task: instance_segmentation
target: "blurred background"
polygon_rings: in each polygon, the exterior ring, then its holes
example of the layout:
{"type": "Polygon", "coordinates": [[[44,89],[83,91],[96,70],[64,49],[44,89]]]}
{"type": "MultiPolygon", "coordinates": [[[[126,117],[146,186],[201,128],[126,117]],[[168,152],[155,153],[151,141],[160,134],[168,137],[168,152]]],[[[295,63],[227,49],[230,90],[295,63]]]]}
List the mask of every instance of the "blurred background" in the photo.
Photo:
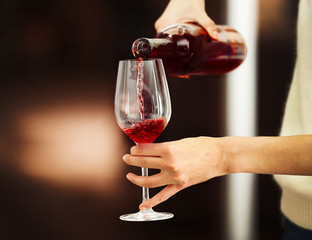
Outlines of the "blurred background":
{"type": "MultiPolygon", "coordinates": [[[[151,37],[155,35],[154,23],[166,7],[168,1],[151,1],[49,0],[1,0],[0,5],[0,186],[0,239],[7,239],[204,239],[225,239],[225,180],[223,176],[184,190],[154,210],[174,212],[175,216],[172,220],[148,223],[132,223],[119,221],[119,215],[136,211],[141,198],[141,189],[128,182],[124,176],[130,171],[140,173],[139,169],[124,166],[121,158],[133,144],[121,131],[114,120],[113,102],[118,60],[132,58],[131,45],[136,38],[144,36],[151,37]]],[[[257,110],[257,135],[276,136],[279,132],[283,110],[294,66],[295,54],[296,21],[298,0],[260,0],[259,5],[257,110]]],[[[225,76],[198,76],[187,79],[178,79],[168,76],[173,112],[169,125],[157,141],[161,142],[202,135],[218,137],[225,135],[225,76]]],[[[279,189],[271,176],[260,175],[257,182],[256,229],[258,239],[273,240],[283,239],[279,219],[279,189]]],[[[209,15],[218,24],[226,24],[226,0],[206,0],[206,8],[209,15]]],[[[151,196],[160,190],[152,189],[151,196]]]]}

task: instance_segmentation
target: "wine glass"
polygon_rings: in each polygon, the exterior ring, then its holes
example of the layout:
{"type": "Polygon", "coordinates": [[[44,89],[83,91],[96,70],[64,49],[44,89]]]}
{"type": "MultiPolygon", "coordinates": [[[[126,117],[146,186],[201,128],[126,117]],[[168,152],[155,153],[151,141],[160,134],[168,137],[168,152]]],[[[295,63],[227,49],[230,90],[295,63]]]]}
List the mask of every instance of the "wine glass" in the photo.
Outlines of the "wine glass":
{"type": "MultiPolygon", "coordinates": [[[[132,60],[123,60],[119,62],[118,72],[115,96],[115,113],[118,124],[123,131],[137,144],[142,143],[153,143],[165,128],[171,116],[171,105],[168,87],[163,65],[161,59],[137,60],[132,60]]],[[[135,213],[127,214],[120,216],[120,219],[126,221],[151,221],[168,219],[173,217],[173,214],[156,212],[151,208],[135,213]]],[[[149,200],[149,189],[145,187],[142,188],[143,193],[142,202],[149,200]]],[[[148,168],[142,168],[142,176],[148,176],[148,168]]]]}

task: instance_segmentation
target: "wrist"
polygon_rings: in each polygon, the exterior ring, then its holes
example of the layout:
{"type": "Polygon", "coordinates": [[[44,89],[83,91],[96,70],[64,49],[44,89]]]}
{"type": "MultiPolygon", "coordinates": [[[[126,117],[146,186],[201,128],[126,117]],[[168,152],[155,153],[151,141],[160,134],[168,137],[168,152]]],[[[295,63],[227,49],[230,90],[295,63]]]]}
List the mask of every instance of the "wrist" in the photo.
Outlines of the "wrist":
{"type": "Polygon", "coordinates": [[[281,173],[281,162],[279,162],[280,155],[286,154],[281,144],[281,137],[229,137],[225,139],[225,150],[226,148],[225,160],[224,160],[228,167],[228,173],[249,173],[264,174],[281,173]]]}
{"type": "Polygon", "coordinates": [[[248,146],[252,141],[253,138],[249,137],[224,137],[223,140],[223,153],[224,151],[223,159],[225,170],[227,174],[249,172],[248,169],[248,156],[246,156],[246,154],[245,150],[250,148],[248,146]]]}

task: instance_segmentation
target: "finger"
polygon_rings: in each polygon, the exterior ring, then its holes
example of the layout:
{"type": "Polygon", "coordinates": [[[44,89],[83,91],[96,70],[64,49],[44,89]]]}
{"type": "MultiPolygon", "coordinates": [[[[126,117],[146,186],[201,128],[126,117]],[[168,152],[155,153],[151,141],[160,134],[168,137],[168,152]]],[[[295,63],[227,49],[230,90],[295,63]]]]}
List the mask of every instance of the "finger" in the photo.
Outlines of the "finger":
{"type": "Polygon", "coordinates": [[[123,160],[129,165],[134,166],[146,168],[159,169],[165,169],[165,167],[166,167],[164,163],[165,163],[163,159],[159,157],[140,156],[135,156],[128,154],[127,154],[123,156],[123,160]]]}
{"type": "Polygon", "coordinates": [[[153,197],[150,199],[140,204],[139,209],[142,210],[148,209],[153,207],[167,200],[172,196],[181,190],[182,189],[174,185],[169,185],[166,187],[153,197]]]}
{"type": "Polygon", "coordinates": [[[156,31],[157,32],[158,32],[162,29],[167,25],[165,19],[164,21],[162,17],[161,17],[155,22],[154,27],[156,31]]]}
{"type": "Polygon", "coordinates": [[[130,154],[132,155],[136,155],[153,156],[162,156],[162,155],[164,148],[162,148],[166,145],[163,143],[147,143],[145,144],[138,144],[130,149],[130,154]]]}
{"type": "Polygon", "coordinates": [[[167,185],[168,183],[165,178],[164,178],[162,173],[160,173],[150,176],[139,176],[132,173],[128,173],[126,177],[130,181],[134,184],[142,187],[153,188],[167,185]]]}
{"type": "Polygon", "coordinates": [[[205,18],[201,18],[204,19],[206,19],[200,22],[200,23],[206,30],[212,39],[213,38],[214,40],[218,40],[218,33],[215,22],[206,15],[205,18]]]}

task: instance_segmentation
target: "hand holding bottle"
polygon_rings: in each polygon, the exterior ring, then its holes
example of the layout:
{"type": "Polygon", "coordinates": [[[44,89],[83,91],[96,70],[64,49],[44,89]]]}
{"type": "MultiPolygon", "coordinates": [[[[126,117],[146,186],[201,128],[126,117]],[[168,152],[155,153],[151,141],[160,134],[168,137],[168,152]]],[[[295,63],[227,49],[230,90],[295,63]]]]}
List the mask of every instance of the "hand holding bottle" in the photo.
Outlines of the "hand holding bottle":
{"type": "Polygon", "coordinates": [[[157,32],[161,31],[165,27],[172,24],[179,23],[196,22],[202,26],[209,34],[214,40],[218,40],[218,34],[214,20],[210,19],[205,10],[205,0],[171,0],[163,13],[160,17],[155,23],[155,28],[157,32]]]}

